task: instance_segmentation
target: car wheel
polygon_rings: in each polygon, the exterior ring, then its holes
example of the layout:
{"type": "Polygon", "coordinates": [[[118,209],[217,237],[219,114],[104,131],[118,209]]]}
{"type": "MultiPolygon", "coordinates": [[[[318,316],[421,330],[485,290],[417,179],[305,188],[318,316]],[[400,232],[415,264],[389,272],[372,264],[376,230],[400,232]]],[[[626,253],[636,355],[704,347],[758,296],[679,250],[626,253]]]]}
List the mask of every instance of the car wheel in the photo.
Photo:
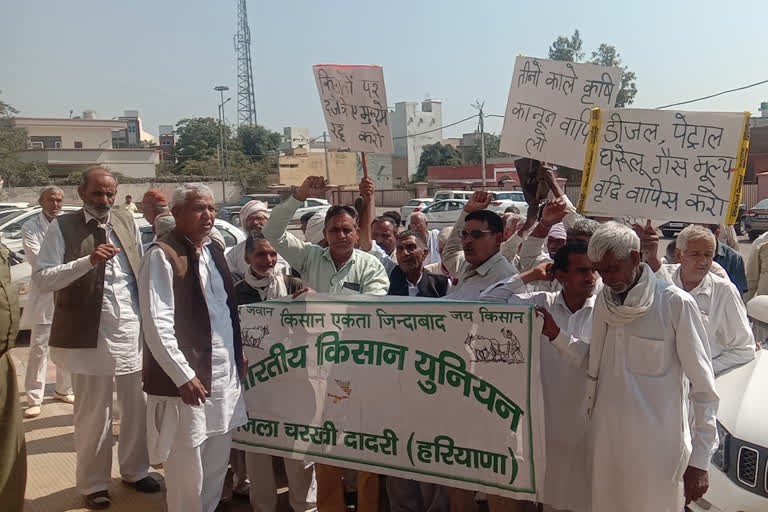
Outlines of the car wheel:
{"type": "Polygon", "coordinates": [[[758,238],[759,234],[757,232],[753,231],[750,231],[747,233],[750,241],[754,241],[758,238]]]}
{"type": "Polygon", "coordinates": [[[743,218],[742,219],[738,219],[734,226],[735,231],[737,235],[742,236],[746,234],[745,225],[743,218]]]}
{"type": "Polygon", "coordinates": [[[674,234],[674,232],[666,230],[663,230],[662,233],[665,238],[673,238],[674,234]]]}

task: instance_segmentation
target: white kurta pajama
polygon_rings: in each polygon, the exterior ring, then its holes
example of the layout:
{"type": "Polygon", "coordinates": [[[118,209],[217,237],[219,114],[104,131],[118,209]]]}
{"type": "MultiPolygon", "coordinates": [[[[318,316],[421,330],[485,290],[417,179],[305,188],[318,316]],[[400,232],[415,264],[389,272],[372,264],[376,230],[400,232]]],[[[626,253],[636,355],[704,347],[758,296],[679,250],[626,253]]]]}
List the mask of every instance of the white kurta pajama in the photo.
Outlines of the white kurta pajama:
{"type": "MultiPolygon", "coordinates": [[[[212,376],[210,395],[202,406],[192,406],[184,403],[181,398],[147,395],[147,432],[149,443],[150,462],[163,463],[166,470],[167,504],[170,512],[212,512],[219,502],[228,465],[233,429],[246,423],[247,417],[240,385],[233,344],[233,328],[223,280],[212,259],[208,247],[204,246],[199,259],[199,272],[211,324],[212,376]]],[[[172,266],[159,246],[151,246],[142,262],[140,280],[142,318],[146,344],[159,365],[178,387],[195,377],[195,373],[178,347],[174,332],[174,303],[172,266]]]]}
{"type": "Polygon", "coordinates": [[[582,362],[588,350],[595,296],[588,298],[582,308],[575,312],[570,311],[561,292],[528,292],[521,278],[517,275],[495,287],[491,286],[481,295],[481,300],[496,301],[505,301],[512,304],[533,304],[548,309],[561,331],[552,342],[543,334],[541,338],[540,363],[545,412],[546,468],[540,501],[556,509],[577,512],[589,512],[591,508],[591,478],[588,471],[587,426],[583,420],[583,402],[586,391],[584,368],[582,362]],[[570,346],[574,348],[575,356],[566,350],[570,346]]]}
{"type": "MultiPolygon", "coordinates": [[[[640,301],[645,288],[653,300],[646,312],[622,323],[619,315],[606,313],[597,302],[593,316],[593,328],[589,354],[584,355],[584,345],[578,340],[572,340],[568,347],[560,347],[581,365],[588,359],[598,363],[599,371],[589,428],[592,474],[592,511],[597,512],[615,512],[621,510],[636,512],[681,512],[684,501],[682,477],[688,465],[707,471],[710,458],[717,446],[715,416],[718,404],[706,333],[695,302],[687,293],[655,277],[649,266],[642,264],[643,276],[619,308],[632,308],[640,301]],[[689,428],[689,403],[693,409],[695,420],[689,428]],[[686,396],[689,381],[690,393],[686,396]]],[[[601,293],[618,300],[606,286],[601,293]]]]}
{"type": "MultiPolygon", "coordinates": [[[[118,456],[122,479],[128,482],[135,482],[149,475],[145,423],[133,420],[146,415],[146,399],[141,382],[142,354],[136,281],[124,251],[120,252],[105,264],[103,297],[96,348],[82,348],[74,349],[51,347],[51,357],[53,361],[71,372],[73,388],[77,398],[74,405],[74,442],[77,455],[77,488],[84,495],[108,489],[111,477],[112,448],[111,422],[114,390],[116,391],[121,417],[128,420],[121,422],[118,456]]],[[[66,287],[93,269],[88,255],[64,264],[65,243],[56,219],[50,225],[40,250],[32,280],[41,292],[53,292],[66,287]]],[[[118,247],[122,246],[108,222],[99,226],[107,232],[107,241],[118,247]]],[[[142,254],[140,231],[136,229],[136,249],[142,254]]],[[[86,223],[94,218],[84,211],[86,223]]]]}
{"type": "MultiPolygon", "coordinates": [[[[28,406],[42,404],[46,381],[47,365],[49,350],[48,344],[54,307],[52,292],[41,292],[35,283],[31,281],[28,293],[29,298],[21,320],[21,325],[31,325],[30,345],[27,363],[25,382],[25,388],[28,406]]],[[[44,238],[50,224],[44,213],[40,212],[37,216],[33,217],[22,225],[22,236],[25,256],[33,271],[37,270],[37,258],[44,238]]],[[[61,366],[56,365],[56,394],[67,395],[72,393],[71,373],[61,366]]]]}

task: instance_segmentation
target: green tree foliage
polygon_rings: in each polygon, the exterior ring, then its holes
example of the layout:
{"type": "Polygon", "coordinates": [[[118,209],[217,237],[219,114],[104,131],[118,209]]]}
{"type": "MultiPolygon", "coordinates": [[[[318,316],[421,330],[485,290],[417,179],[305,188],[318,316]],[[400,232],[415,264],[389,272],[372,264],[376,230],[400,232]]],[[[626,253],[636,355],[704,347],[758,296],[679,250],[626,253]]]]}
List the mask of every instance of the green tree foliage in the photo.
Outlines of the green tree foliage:
{"type": "MultiPolygon", "coordinates": [[[[615,46],[602,43],[599,48],[591,53],[590,63],[606,66],[620,66],[624,68],[621,87],[617,95],[616,107],[623,108],[632,104],[637,93],[636,80],[636,74],[629,70],[628,66],[622,65],[622,60],[615,46]]],[[[582,41],[578,30],[575,30],[573,35],[569,38],[564,36],[558,36],[549,49],[549,55],[550,59],[574,62],[581,62],[585,55],[582,49],[582,41]]]]}
{"type": "Polygon", "coordinates": [[[555,60],[578,62],[584,58],[584,53],[582,50],[583,42],[577,29],[570,37],[558,36],[549,49],[549,58],[555,60]]]}
{"type": "Polygon", "coordinates": [[[0,100],[0,175],[3,179],[4,186],[9,187],[38,186],[50,184],[49,170],[45,164],[37,162],[26,163],[19,160],[18,152],[27,148],[27,131],[16,127],[12,116],[18,112],[10,105],[0,100]]]}
{"type": "Polygon", "coordinates": [[[283,136],[277,132],[273,132],[260,125],[253,126],[241,126],[238,130],[236,138],[243,153],[255,160],[261,160],[267,157],[272,156],[279,150],[279,146],[283,136]]]}
{"type": "Polygon", "coordinates": [[[461,153],[452,146],[448,145],[442,145],[439,141],[433,144],[423,146],[418,168],[417,172],[413,179],[418,182],[426,181],[427,177],[427,170],[429,166],[452,165],[460,165],[463,163],[461,153]]]}
{"type": "MultiPolygon", "coordinates": [[[[485,137],[485,148],[486,158],[491,158],[506,157],[510,155],[499,151],[500,143],[500,136],[486,132],[485,137]]],[[[467,163],[476,164],[481,164],[481,147],[479,143],[479,137],[476,145],[475,145],[471,155],[470,156],[467,163]]]]}
{"type": "MultiPolygon", "coordinates": [[[[205,161],[211,159],[216,160],[217,150],[220,140],[219,123],[213,118],[209,117],[199,118],[181,119],[176,126],[176,140],[173,151],[173,158],[179,163],[177,168],[181,173],[188,160],[198,160],[205,161]]],[[[231,137],[231,129],[224,124],[224,136],[228,141],[231,137]]]]}

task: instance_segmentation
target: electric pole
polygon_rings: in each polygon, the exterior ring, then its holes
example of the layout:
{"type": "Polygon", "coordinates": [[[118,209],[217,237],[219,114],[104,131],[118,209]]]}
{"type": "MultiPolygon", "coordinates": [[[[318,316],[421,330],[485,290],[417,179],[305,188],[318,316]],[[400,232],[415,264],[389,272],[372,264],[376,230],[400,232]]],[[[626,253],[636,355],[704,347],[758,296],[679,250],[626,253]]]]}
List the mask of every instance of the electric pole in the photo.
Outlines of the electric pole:
{"type": "Polygon", "coordinates": [[[324,130],[323,135],[324,147],[325,159],[325,163],[326,179],[327,183],[330,183],[329,165],[328,162],[327,140],[327,134],[324,130]]]}
{"type": "Polygon", "coordinates": [[[481,158],[481,166],[482,188],[484,192],[487,188],[486,183],[486,153],[485,149],[484,126],[484,115],[483,111],[484,103],[485,102],[481,103],[477,100],[473,106],[474,108],[478,109],[479,113],[479,128],[480,136],[481,158]]]}

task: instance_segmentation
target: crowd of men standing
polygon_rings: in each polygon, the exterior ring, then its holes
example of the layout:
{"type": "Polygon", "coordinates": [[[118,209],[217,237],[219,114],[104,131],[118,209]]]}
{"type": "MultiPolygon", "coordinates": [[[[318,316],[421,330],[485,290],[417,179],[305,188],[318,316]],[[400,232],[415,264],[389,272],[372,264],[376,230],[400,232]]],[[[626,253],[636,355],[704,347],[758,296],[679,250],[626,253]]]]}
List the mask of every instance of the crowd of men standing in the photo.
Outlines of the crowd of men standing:
{"type": "MultiPolygon", "coordinates": [[[[335,204],[325,214],[302,218],[303,241],[287,229],[305,199],[326,193],[325,179],[311,176],[273,211],[257,200],[244,206],[239,216],[249,238],[227,252],[214,226],[214,197],[206,185],[186,184],[177,188],[169,200],[153,189],[142,200],[141,209],[157,236],[145,247],[132,217],[133,202],[114,207],[118,184],[111,171],[98,167],[84,171],[79,189],[83,210],[61,215],[62,191],[50,186],[40,193],[41,214],[24,226],[25,252],[33,268],[31,310],[33,328],[26,382],[28,418],[40,414],[48,350],[57,367],[55,399],[73,404],[76,486],[90,509],[110,507],[113,392],[121,414],[118,456],[122,483],[144,493],[162,492],[162,487],[149,473],[150,465],[164,468],[167,510],[211,512],[232,491],[248,495],[254,512],[274,512],[278,503],[271,456],[232,450],[232,431],[248,420],[240,381],[247,366],[241,343],[237,306],[287,296],[299,301],[308,293],[394,295],[535,305],[543,320],[541,361],[548,461],[540,498],[545,511],[678,511],[707,492],[709,459],[717,446],[715,375],[754,359],[756,346],[736,282],[735,261],[708,227],[690,226],[681,233],[671,262],[658,257],[658,238],[650,224],[630,227],[611,221],[602,224],[578,215],[546,168],[540,174],[552,193],[539,218],[488,211],[492,196],[476,191],[451,229],[431,230],[423,214],[413,213],[404,232],[399,219],[374,216],[374,184],[367,177],[360,182],[360,209],[335,204]],[[723,255],[724,269],[712,261],[723,255]],[[234,481],[225,482],[230,466],[234,481]]],[[[5,426],[0,463],[0,499],[17,511],[23,502],[23,433],[8,352],[17,328],[5,261],[0,264],[0,325],[9,327],[0,351],[0,378],[7,382],[1,426],[5,426]]],[[[382,481],[392,512],[476,511],[478,496],[471,491],[359,471],[355,476],[359,512],[377,512],[382,481]]],[[[294,511],[344,512],[346,469],[285,459],[290,503],[294,511]]],[[[489,494],[490,512],[526,510],[536,505],[489,494]]]]}

